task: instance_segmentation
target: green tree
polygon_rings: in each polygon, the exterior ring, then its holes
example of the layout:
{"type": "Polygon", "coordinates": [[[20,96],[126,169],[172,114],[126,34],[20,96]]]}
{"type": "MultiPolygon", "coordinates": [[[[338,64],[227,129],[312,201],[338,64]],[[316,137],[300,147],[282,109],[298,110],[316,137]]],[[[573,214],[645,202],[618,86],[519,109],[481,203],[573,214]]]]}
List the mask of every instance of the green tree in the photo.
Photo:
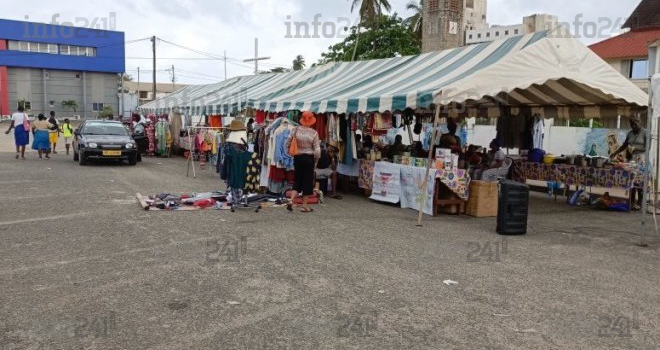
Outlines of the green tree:
{"type": "Polygon", "coordinates": [[[383,10],[389,12],[391,9],[391,5],[388,0],[352,0],[351,11],[352,12],[359,7],[359,14],[360,20],[357,27],[357,35],[353,53],[351,60],[355,60],[360,38],[361,27],[372,27],[378,23],[380,18],[383,14],[383,10]]]}
{"type": "Polygon", "coordinates": [[[64,107],[71,108],[75,114],[77,111],[78,105],[76,101],[74,100],[65,100],[67,101],[62,101],[61,105],[64,107]]]}
{"type": "Polygon", "coordinates": [[[319,60],[319,64],[323,64],[333,61],[352,61],[354,52],[357,60],[377,59],[419,54],[421,51],[421,43],[409,29],[403,24],[403,20],[395,14],[389,16],[385,15],[381,16],[378,21],[369,26],[361,35],[361,39],[358,42],[358,28],[352,26],[351,33],[341,42],[329,47],[327,52],[321,54],[322,58],[319,60]]]}
{"type": "Polygon", "coordinates": [[[424,0],[419,0],[419,4],[413,1],[409,2],[405,8],[410,11],[414,11],[413,15],[405,19],[404,19],[403,23],[408,26],[410,30],[414,33],[417,39],[421,41],[422,36],[423,16],[424,0]]]}
{"type": "Polygon", "coordinates": [[[102,111],[99,112],[99,117],[104,118],[106,118],[114,116],[114,112],[112,107],[110,106],[104,106],[102,110],[102,111]]]}
{"type": "Polygon", "coordinates": [[[268,72],[262,72],[263,74],[272,73],[282,73],[289,72],[290,70],[290,69],[282,67],[275,67],[277,68],[273,68],[268,72]]]}
{"type": "Polygon", "coordinates": [[[302,70],[305,68],[306,64],[304,57],[301,55],[297,55],[295,59],[293,61],[293,71],[302,70]]]}

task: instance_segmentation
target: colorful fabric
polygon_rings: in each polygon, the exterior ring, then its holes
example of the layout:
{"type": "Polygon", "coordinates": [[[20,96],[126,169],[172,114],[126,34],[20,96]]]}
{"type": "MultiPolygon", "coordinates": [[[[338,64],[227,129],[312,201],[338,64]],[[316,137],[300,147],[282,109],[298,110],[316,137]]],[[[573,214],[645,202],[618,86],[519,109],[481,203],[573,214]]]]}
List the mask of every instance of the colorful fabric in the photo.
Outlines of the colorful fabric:
{"type": "Polygon", "coordinates": [[[445,185],[453,192],[462,199],[467,200],[469,197],[469,188],[471,179],[467,171],[463,169],[457,169],[455,168],[451,170],[444,169],[440,169],[436,170],[435,177],[440,180],[445,185]]]}
{"type": "Polygon", "coordinates": [[[167,153],[166,151],[168,143],[168,137],[170,130],[168,122],[162,120],[157,122],[155,128],[156,129],[155,134],[157,141],[157,152],[159,155],[163,155],[167,153]]]}
{"type": "Polygon", "coordinates": [[[257,153],[253,153],[251,159],[248,163],[247,168],[247,174],[245,190],[250,193],[257,193],[260,187],[260,183],[261,161],[259,156],[257,153]]]}
{"type": "Polygon", "coordinates": [[[568,185],[591,187],[618,188],[628,190],[643,182],[643,172],[637,169],[601,168],[587,167],[583,167],[572,165],[552,164],[536,163],[524,161],[514,161],[513,166],[513,172],[515,180],[523,183],[527,180],[559,182],[568,185]]]}
{"type": "Polygon", "coordinates": [[[375,161],[371,160],[359,160],[359,169],[358,184],[360,188],[365,189],[371,190],[373,185],[373,174],[375,161]]]}
{"type": "Polygon", "coordinates": [[[49,132],[46,130],[36,130],[34,135],[34,139],[32,145],[32,149],[35,150],[50,150],[49,132]]]}
{"type": "Polygon", "coordinates": [[[154,123],[149,123],[145,125],[145,131],[147,138],[148,142],[147,153],[149,155],[154,155],[155,153],[156,145],[155,128],[153,124],[154,123]]]}
{"type": "Polygon", "coordinates": [[[53,144],[57,143],[59,136],[57,132],[50,131],[49,134],[49,141],[52,145],[53,144]]]}
{"type": "Polygon", "coordinates": [[[15,145],[18,147],[25,146],[29,144],[29,131],[24,130],[24,127],[22,123],[21,124],[17,124],[14,129],[15,145]]]}
{"type": "MultiPolygon", "coordinates": [[[[450,170],[444,169],[431,169],[431,175],[435,170],[435,178],[439,179],[445,185],[454,193],[462,199],[467,200],[469,197],[469,187],[471,179],[467,171],[463,169],[454,169],[450,170]]],[[[360,188],[371,190],[373,186],[374,166],[376,162],[367,160],[360,160],[360,171],[358,179],[358,184],[360,188]]],[[[403,168],[407,166],[399,166],[403,168]]],[[[416,167],[422,169],[424,168],[416,167]]]]}

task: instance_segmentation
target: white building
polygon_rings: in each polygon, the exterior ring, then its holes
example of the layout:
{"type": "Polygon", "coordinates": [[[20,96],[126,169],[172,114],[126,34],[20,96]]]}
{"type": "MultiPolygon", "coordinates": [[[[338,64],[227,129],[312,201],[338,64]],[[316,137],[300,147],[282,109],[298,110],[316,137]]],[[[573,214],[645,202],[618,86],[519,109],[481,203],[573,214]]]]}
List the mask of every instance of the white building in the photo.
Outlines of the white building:
{"type": "Polygon", "coordinates": [[[523,23],[515,25],[495,25],[479,29],[466,30],[465,34],[466,36],[465,41],[466,45],[470,45],[475,44],[513,37],[513,36],[524,35],[540,31],[555,29],[558,25],[559,21],[557,16],[545,14],[535,14],[523,18],[523,23]]]}
{"type": "Polygon", "coordinates": [[[472,30],[484,30],[488,28],[487,19],[486,20],[487,12],[487,0],[465,0],[464,7],[464,17],[463,19],[465,31],[472,30]]]}

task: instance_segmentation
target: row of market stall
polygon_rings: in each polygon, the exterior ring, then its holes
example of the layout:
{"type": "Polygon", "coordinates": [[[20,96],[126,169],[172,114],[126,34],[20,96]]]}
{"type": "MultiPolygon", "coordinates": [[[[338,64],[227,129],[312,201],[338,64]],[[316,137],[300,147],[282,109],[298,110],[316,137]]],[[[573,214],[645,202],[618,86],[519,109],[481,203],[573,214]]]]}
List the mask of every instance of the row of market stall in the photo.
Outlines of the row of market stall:
{"type": "MultiPolygon", "coordinates": [[[[387,59],[352,62],[335,62],[301,71],[237,77],[216,84],[189,86],[163,98],[142,106],[142,113],[177,113],[187,116],[232,115],[238,113],[255,122],[246,136],[261,156],[259,185],[277,194],[289,178],[290,167],[272,154],[263,155],[264,142],[277,149],[281,123],[295,125],[298,111],[312,111],[318,119],[315,128],[323,140],[339,149],[338,173],[359,178],[360,186],[368,190],[373,199],[393,202],[431,214],[437,213],[437,205],[457,200],[466,201],[470,198],[470,172],[455,164],[444,168],[436,160],[439,132],[446,133],[451,120],[460,121],[470,117],[498,118],[511,121],[512,125],[504,125],[501,130],[511,130],[519,119],[540,118],[590,118],[643,115],[647,111],[648,96],[577,40],[548,31],[439,52],[387,59]],[[408,161],[358,152],[356,145],[364,145],[366,136],[373,143],[384,145],[396,144],[396,135],[407,132],[409,141],[416,140],[422,149],[416,157],[407,153],[408,161]],[[420,202],[421,197],[433,199],[420,202]]],[[[206,148],[217,152],[215,133],[227,125],[217,126],[205,125],[198,130],[189,129],[206,148]]],[[[603,174],[603,185],[630,188],[633,184],[622,179],[631,173],[620,171],[609,178],[603,174]]],[[[509,133],[499,133],[502,142],[513,142],[509,133]]],[[[533,165],[525,165],[528,175],[535,172],[533,165]]]]}

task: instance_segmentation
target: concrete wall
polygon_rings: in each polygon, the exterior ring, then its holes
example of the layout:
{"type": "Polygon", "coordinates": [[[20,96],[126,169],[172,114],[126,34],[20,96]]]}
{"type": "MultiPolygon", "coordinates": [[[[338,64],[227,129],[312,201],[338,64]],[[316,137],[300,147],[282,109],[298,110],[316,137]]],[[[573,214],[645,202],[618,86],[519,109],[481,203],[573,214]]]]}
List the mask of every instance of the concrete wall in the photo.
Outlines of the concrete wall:
{"type": "Polygon", "coordinates": [[[18,101],[24,99],[31,102],[31,114],[47,113],[52,110],[59,116],[67,116],[78,115],[90,117],[98,117],[98,112],[93,112],[93,103],[102,103],[112,107],[116,114],[119,110],[117,91],[117,74],[86,72],[87,105],[83,105],[83,72],[35,69],[29,68],[20,68],[8,67],[8,99],[11,112],[16,110],[18,101]],[[71,109],[63,107],[61,103],[66,100],[75,100],[78,104],[78,110],[75,114],[71,109]],[[46,88],[44,93],[44,83],[46,88]]]}
{"type": "Polygon", "coordinates": [[[422,37],[422,52],[427,52],[440,51],[463,46],[464,40],[464,24],[463,20],[464,8],[464,0],[428,0],[424,2],[422,37]],[[449,30],[452,26],[454,30],[449,30]]]}

